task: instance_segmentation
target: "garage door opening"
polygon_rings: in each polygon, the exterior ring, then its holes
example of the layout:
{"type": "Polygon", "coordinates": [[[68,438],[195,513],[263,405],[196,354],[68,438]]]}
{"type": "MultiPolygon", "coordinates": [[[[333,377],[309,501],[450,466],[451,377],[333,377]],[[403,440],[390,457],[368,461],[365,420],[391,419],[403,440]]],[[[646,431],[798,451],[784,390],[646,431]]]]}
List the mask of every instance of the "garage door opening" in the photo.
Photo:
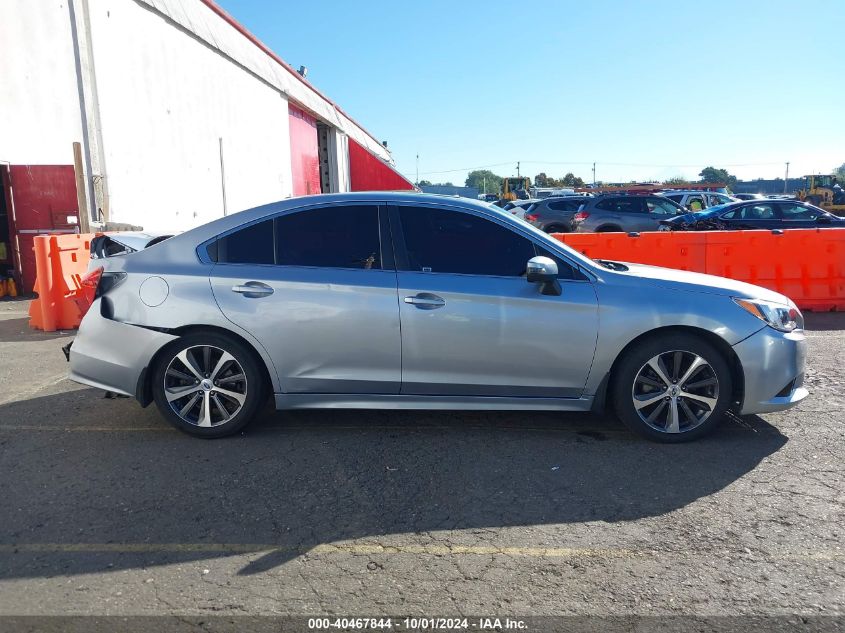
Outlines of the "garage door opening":
{"type": "MultiPolygon", "coordinates": [[[[15,270],[15,264],[13,254],[13,250],[12,237],[13,233],[11,211],[10,213],[11,201],[10,191],[8,185],[8,171],[6,165],[0,165],[0,278],[13,277],[15,270]]],[[[20,283],[19,278],[15,282],[20,283]]]]}
{"type": "Polygon", "coordinates": [[[317,126],[320,185],[322,193],[333,193],[330,163],[330,148],[329,141],[330,129],[328,125],[318,121],[317,126]]]}

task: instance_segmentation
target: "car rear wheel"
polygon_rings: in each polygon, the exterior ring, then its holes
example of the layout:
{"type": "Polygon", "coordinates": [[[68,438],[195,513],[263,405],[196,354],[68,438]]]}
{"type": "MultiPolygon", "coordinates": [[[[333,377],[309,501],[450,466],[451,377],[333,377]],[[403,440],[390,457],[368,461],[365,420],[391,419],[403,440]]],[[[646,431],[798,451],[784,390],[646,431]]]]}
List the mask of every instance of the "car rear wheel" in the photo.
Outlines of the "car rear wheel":
{"type": "Polygon", "coordinates": [[[554,224],[556,225],[551,225],[544,228],[544,231],[549,234],[556,233],[566,233],[570,232],[568,227],[558,224],[554,224]]]}
{"type": "Polygon", "coordinates": [[[251,421],[263,403],[265,391],[263,375],[253,353],[233,338],[215,333],[196,333],[182,337],[163,350],[154,369],[152,391],[157,407],[165,418],[178,429],[195,436],[210,438],[221,437],[237,433],[251,421]]]}
{"type": "Polygon", "coordinates": [[[671,443],[693,440],[711,432],[722,420],[731,400],[732,386],[730,370],[726,361],[716,348],[698,337],[681,333],[647,339],[627,352],[620,361],[613,378],[612,395],[616,412],[621,421],[632,430],[652,440],[671,443]]]}

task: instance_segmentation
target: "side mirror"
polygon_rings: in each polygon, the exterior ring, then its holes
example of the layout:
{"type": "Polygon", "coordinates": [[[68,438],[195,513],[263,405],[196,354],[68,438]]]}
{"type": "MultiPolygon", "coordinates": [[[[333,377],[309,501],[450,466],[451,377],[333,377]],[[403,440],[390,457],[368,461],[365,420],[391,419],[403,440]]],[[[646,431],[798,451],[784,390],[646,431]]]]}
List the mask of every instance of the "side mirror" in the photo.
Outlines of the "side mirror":
{"type": "Polygon", "coordinates": [[[541,284],[541,294],[546,295],[559,296],[562,291],[559,283],[557,279],[558,273],[558,267],[555,261],[548,257],[542,256],[537,256],[530,259],[527,264],[527,281],[530,283],[537,283],[541,284]]]}

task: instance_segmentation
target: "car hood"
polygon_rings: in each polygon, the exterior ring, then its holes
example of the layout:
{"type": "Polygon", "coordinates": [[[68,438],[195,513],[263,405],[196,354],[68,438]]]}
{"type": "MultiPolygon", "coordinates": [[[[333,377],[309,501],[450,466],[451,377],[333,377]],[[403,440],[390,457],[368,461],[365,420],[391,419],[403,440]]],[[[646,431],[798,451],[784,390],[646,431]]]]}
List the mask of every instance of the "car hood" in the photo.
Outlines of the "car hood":
{"type": "Polygon", "coordinates": [[[788,305],[790,300],[784,295],[759,286],[723,277],[674,269],[631,263],[626,263],[627,271],[614,271],[613,274],[633,278],[650,280],[653,284],[661,287],[683,291],[701,292],[726,296],[762,299],[788,305]]]}
{"type": "Polygon", "coordinates": [[[659,221],[660,224],[691,223],[719,215],[717,213],[706,210],[703,211],[686,213],[670,217],[659,221]]]}

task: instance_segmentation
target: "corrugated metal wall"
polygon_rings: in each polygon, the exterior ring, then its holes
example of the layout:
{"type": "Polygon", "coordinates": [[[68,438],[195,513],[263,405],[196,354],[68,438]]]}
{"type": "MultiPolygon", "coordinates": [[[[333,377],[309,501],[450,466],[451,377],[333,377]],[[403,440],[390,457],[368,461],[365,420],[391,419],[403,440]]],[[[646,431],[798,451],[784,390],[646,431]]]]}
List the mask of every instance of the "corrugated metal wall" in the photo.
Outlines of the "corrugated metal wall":
{"type": "Polygon", "coordinates": [[[387,190],[397,191],[414,189],[413,184],[396,171],[389,165],[376,157],[350,137],[349,142],[350,186],[350,191],[364,191],[387,190]]]}
{"type": "Polygon", "coordinates": [[[291,156],[292,186],[294,196],[308,195],[321,193],[319,166],[317,124],[316,118],[289,103],[290,140],[291,156]]]}
{"type": "Polygon", "coordinates": [[[37,234],[62,233],[73,233],[77,231],[78,221],[77,191],[73,166],[57,165],[12,165],[9,174],[15,218],[12,228],[14,244],[13,248],[18,248],[21,266],[21,279],[24,292],[32,292],[35,280],[35,260],[33,250],[33,237],[37,234]],[[68,222],[68,217],[75,218],[75,222],[68,222]]]}

